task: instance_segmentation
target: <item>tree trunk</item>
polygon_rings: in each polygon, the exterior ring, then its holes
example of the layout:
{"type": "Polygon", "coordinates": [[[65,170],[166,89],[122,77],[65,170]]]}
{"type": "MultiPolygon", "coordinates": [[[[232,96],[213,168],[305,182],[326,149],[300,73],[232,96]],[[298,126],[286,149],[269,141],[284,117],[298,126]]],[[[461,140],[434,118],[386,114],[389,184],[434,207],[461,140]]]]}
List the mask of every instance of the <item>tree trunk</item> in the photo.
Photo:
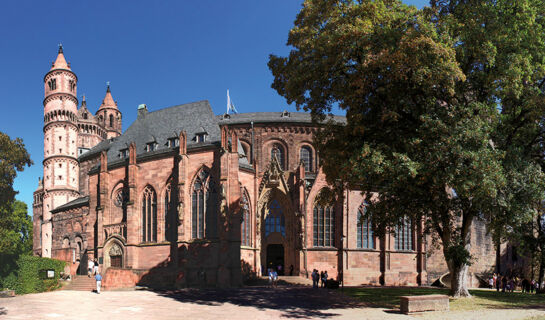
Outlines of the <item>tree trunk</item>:
{"type": "Polygon", "coordinates": [[[469,264],[464,264],[460,266],[453,266],[451,269],[449,266],[451,277],[451,288],[450,295],[456,298],[461,297],[469,297],[471,296],[468,290],[467,284],[468,282],[468,274],[469,264]]]}
{"type": "Polygon", "coordinates": [[[543,279],[544,281],[545,265],[545,252],[543,251],[545,246],[541,246],[540,259],[539,274],[538,278],[539,290],[540,293],[544,293],[545,292],[543,286],[542,288],[543,279]]]}

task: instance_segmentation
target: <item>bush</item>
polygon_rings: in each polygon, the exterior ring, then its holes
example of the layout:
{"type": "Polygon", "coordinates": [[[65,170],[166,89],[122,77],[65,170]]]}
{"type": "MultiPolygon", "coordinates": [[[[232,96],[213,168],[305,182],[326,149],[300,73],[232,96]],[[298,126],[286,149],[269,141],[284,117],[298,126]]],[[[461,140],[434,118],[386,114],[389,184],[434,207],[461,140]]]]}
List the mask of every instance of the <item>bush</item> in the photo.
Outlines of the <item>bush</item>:
{"type": "Polygon", "coordinates": [[[53,259],[27,255],[21,255],[17,261],[17,268],[11,273],[3,279],[0,280],[3,287],[14,290],[18,294],[34,293],[47,291],[55,289],[59,287],[59,279],[60,273],[64,271],[65,262],[63,261],[53,259]],[[52,279],[48,279],[44,280],[40,278],[39,271],[41,270],[55,270],[55,277],[52,279]]]}

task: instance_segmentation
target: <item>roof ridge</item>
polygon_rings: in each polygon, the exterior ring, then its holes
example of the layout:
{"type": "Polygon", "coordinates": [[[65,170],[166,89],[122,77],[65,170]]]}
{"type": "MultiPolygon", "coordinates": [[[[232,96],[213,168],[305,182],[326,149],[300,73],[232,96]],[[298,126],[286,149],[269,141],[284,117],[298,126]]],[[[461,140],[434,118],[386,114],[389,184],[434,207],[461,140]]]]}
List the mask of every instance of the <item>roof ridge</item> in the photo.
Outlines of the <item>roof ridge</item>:
{"type": "Polygon", "coordinates": [[[187,103],[175,105],[170,106],[161,108],[157,110],[152,111],[148,111],[147,115],[158,112],[171,109],[174,108],[179,107],[196,104],[205,102],[209,104],[210,104],[208,100],[206,99],[202,100],[187,103]]]}

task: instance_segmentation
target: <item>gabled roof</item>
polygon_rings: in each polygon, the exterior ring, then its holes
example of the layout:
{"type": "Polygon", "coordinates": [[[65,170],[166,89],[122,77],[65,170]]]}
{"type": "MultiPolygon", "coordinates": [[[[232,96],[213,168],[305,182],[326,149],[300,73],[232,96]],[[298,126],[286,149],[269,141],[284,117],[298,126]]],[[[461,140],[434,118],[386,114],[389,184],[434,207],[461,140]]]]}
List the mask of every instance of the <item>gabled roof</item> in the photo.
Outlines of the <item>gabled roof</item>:
{"type": "Polygon", "coordinates": [[[155,152],[171,150],[172,148],[167,145],[168,139],[173,138],[177,138],[181,130],[186,132],[188,148],[192,146],[209,145],[220,141],[220,131],[217,119],[212,110],[208,101],[205,100],[196,102],[175,106],[151,112],[140,110],[137,118],[125,132],[119,137],[103,141],[87,152],[80,156],[80,160],[96,155],[104,150],[108,150],[108,155],[109,163],[119,159],[119,154],[120,150],[127,149],[130,143],[134,142],[136,146],[137,155],[146,154],[146,144],[153,142],[157,142],[157,148],[155,152]],[[206,142],[197,143],[195,138],[196,134],[202,132],[203,128],[208,134],[206,142]]]}

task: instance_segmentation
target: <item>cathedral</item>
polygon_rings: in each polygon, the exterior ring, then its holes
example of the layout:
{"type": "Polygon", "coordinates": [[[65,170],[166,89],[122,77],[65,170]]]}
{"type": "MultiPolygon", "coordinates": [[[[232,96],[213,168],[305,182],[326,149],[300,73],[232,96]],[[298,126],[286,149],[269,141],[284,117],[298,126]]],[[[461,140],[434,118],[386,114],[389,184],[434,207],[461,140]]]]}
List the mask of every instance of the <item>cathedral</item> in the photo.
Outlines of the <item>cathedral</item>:
{"type": "MultiPolygon", "coordinates": [[[[343,196],[329,204],[320,204],[317,200],[327,184],[312,138],[319,126],[311,122],[310,114],[299,112],[262,112],[215,115],[208,101],[198,101],[150,111],[144,103],[135,108],[137,119],[122,133],[122,113],[108,86],[103,100],[96,112],[92,113],[83,96],[81,103],[77,97],[78,79],[60,46],[56,59],[44,78],[44,150],[43,175],[34,194],[34,254],[67,261],[71,274],[85,274],[88,259],[97,259],[100,263],[104,287],[111,289],[139,285],[177,288],[195,286],[232,287],[241,286],[245,279],[264,274],[268,268],[274,268],[286,275],[308,277],[313,269],[328,271],[330,278],[342,279],[345,285],[421,285],[430,284],[449,271],[440,250],[435,248],[429,236],[423,236],[422,224],[416,221],[405,221],[385,236],[377,237],[365,217],[366,201],[372,196],[360,190],[344,190],[343,196]]],[[[472,238],[475,260],[470,269],[471,274],[477,276],[494,271],[496,252],[483,224],[476,223],[472,238]]],[[[344,124],[345,117],[333,116],[331,120],[344,124]]]]}

